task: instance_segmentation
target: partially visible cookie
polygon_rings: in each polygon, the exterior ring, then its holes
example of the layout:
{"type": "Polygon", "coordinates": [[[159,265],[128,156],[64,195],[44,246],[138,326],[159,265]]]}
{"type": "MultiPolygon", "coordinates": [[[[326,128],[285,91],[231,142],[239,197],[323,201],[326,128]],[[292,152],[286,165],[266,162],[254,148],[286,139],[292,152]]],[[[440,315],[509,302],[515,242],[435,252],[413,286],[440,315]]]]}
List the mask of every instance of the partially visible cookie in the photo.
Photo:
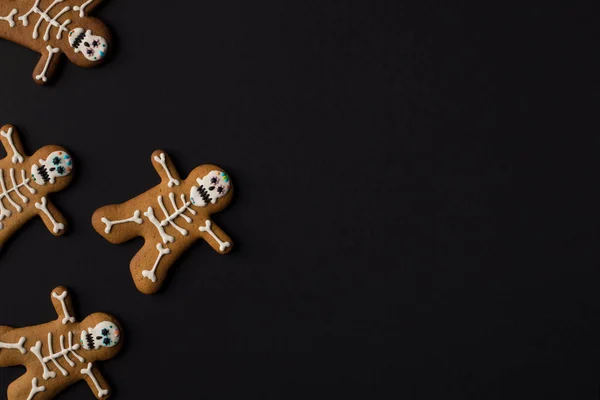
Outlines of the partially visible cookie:
{"type": "Polygon", "coordinates": [[[85,380],[95,396],[104,399],[109,398],[110,390],[107,382],[94,366],[95,362],[111,359],[121,350],[123,334],[118,322],[114,317],[103,313],[93,313],[81,322],[76,322],[69,293],[65,287],[57,287],[51,293],[51,301],[58,315],[57,320],[39,325],[20,328],[0,326],[0,367],[22,365],[27,372],[8,386],[8,400],[49,400],[77,381],[85,380]]]}
{"type": "Polygon", "coordinates": [[[0,37],[27,47],[41,54],[41,58],[34,70],[33,77],[38,84],[46,84],[54,74],[62,53],[73,63],[82,67],[91,67],[97,65],[105,59],[110,47],[110,32],[103,22],[87,15],[104,0],[0,0],[0,37]]]}
{"type": "Polygon", "coordinates": [[[0,140],[8,155],[0,161],[0,246],[26,222],[36,216],[40,216],[51,233],[57,236],[64,233],[66,226],[65,219],[48,198],[49,193],[60,191],[70,184],[72,177],[73,162],[70,155],[64,148],[52,145],[43,147],[31,156],[26,155],[18,135],[16,128],[10,125],[5,125],[0,130],[0,140]]]}
{"type": "Polygon", "coordinates": [[[232,241],[227,234],[211,220],[210,215],[219,212],[228,206],[232,199],[233,188],[230,176],[219,167],[212,165],[203,165],[194,169],[186,179],[181,179],[169,157],[163,151],[157,150],[152,155],[151,160],[162,181],[159,185],[124,203],[102,207],[95,212],[92,218],[92,223],[96,231],[112,243],[119,244],[138,236],[145,238],[145,244],[130,263],[130,270],[137,288],[143,293],[150,294],[158,290],[166,278],[168,270],[192,243],[201,238],[208,242],[213,249],[222,254],[228,253],[232,248],[232,241]]]}

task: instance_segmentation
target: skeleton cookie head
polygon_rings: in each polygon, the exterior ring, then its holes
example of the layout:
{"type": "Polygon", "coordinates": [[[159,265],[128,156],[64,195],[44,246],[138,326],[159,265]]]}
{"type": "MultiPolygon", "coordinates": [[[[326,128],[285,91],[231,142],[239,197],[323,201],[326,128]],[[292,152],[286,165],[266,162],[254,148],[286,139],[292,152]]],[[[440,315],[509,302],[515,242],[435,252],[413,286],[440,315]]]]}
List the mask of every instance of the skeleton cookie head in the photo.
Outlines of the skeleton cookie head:
{"type": "Polygon", "coordinates": [[[32,166],[31,171],[32,178],[36,184],[42,186],[47,183],[54,184],[56,178],[64,177],[70,174],[72,170],[72,160],[69,154],[64,151],[54,151],[45,160],[41,159],[39,161],[39,165],[35,164],[32,166]]]}
{"type": "Polygon", "coordinates": [[[102,347],[114,347],[119,343],[120,337],[120,332],[118,327],[114,322],[104,321],[95,326],[94,328],[88,328],[87,332],[82,330],[80,341],[84,349],[89,350],[96,350],[102,347]]]}
{"type": "Polygon", "coordinates": [[[201,179],[195,179],[200,186],[199,187],[193,186],[190,192],[190,198],[193,205],[200,207],[204,207],[210,203],[215,204],[219,198],[224,197],[228,192],[231,185],[229,177],[226,173],[214,170],[201,179]]]}
{"type": "Polygon", "coordinates": [[[69,42],[75,53],[81,52],[85,58],[91,61],[98,61],[104,58],[108,49],[106,40],[103,36],[94,35],[90,29],[86,31],[82,28],[76,28],[69,33],[69,42]]]}

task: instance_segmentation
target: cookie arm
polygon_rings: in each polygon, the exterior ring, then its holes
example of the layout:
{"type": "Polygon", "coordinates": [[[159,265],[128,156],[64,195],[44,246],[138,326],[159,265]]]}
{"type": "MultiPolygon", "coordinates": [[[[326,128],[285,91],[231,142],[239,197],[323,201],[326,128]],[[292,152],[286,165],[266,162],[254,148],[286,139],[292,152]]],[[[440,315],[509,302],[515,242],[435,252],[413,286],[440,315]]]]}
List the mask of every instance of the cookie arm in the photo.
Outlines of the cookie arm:
{"type": "Polygon", "coordinates": [[[80,370],[82,377],[88,385],[90,389],[98,399],[105,399],[109,396],[110,392],[110,388],[106,380],[95,366],[90,362],[88,362],[86,367],[80,370]]]}
{"type": "Polygon", "coordinates": [[[50,45],[47,46],[34,70],[33,75],[34,80],[39,84],[46,84],[50,80],[53,75],[60,60],[61,51],[59,48],[55,48],[50,45]]]}
{"type": "Polygon", "coordinates": [[[9,157],[11,157],[11,161],[16,164],[17,163],[23,163],[24,159],[24,150],[21,142],[19,136],[15,127],[11,125],[4,125],[0,130],[0,140],[9,157]]]}
{"type": "Polygon", "coordinates": [[[61,212],[45,197],[42,197],[40,201],[35,203],[35,206],[38,210],[38,214],[46,226],[48,230],[56,236],[62,235],[65,230],[65,219],[61,212]]]}
{"type": "Polygon", "coordinates": [[[214,223],[211,219],[207,218],[204,222],[199,228],[197,234],[205,240],[216,251],[222,254],[225,254],[231,251],[233,243],[231,239],[219,226],[214,223]]]}
{"type": "Polygon", "coordinates": [[[181,180],[177,171],[169,156],[165,152],[161,150],[156,150],[152,155],[151,159],[154,167],[156,171],[161,178],[162,182],[170,188],[180,185],[181,180]]]}
{"type": "Polygon", "coordinates": [[[59,319],[64,326],[68,323],[74,323],[75,319],[73,310],[72,301],[68,291],[65,287],[59,286],[52,291],[51,296],[51,300],[59,319]]]}
{"type": "Polygon", "coordinates": [[[79,5],[75,5],[73,8],[74,11],[79,11],[79,18],[83,18],[89,15],[95,8],[101,4],[103,0],[79,0],[81,4],[79,5]]]}

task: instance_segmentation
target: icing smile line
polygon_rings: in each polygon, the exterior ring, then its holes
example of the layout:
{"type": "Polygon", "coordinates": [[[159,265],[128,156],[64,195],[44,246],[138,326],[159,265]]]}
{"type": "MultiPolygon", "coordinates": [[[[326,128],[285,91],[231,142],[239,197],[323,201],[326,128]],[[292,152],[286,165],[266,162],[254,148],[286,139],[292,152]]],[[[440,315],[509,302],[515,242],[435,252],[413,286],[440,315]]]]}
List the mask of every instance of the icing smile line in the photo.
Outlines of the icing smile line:
{"type": "Polygon", "coordinates": [[[47,169],[45,165],[43,165],[38,167],[38,172],[41,176],[44,182],[47,183],[49,182],[49,175],[47,169]]]}
{"type": "Polygon", "coordinates": [[[86,339],[88,349],[93,349],[94,347],[94,343],[92,334],[88,333],[86,333],[85,341],[86,339]]]}
{"type": "Polygon", "coordinates": [[[209,194],[202,184],[198,189],[198,191],[200,195],[205,202],[205,203],[209,204],[212,200],[209,194]]]}

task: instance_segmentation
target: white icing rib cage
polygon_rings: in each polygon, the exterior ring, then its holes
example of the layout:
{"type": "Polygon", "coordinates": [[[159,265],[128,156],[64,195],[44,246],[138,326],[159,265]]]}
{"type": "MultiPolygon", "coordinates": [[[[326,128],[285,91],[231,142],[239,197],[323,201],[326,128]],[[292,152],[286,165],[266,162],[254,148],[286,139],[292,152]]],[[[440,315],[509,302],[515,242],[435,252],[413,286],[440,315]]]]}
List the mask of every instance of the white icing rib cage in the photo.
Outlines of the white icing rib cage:
{"type": "MultiPolygon", "coordinates": [[[[15,169],[10,167],[8,176],[9,174],[10,181],[5,181],[5,177],[4,170],[0,169],[0,221],[11,216],[12,215],[11,206],[15,210],[20,213],[23,211],[23,207],[17,203],[20,201],[25,205],[29,203],[29,199],[26,195],[27,191],[31,194],[35,194],[36,190],[29,185],[30,179],[25,176],[27,176],[25,170],[20,170],[20,183],[15,175],[15,169]]],[[[1,222],[0,222],[0,230],[4,228],[1,222]]]]}

